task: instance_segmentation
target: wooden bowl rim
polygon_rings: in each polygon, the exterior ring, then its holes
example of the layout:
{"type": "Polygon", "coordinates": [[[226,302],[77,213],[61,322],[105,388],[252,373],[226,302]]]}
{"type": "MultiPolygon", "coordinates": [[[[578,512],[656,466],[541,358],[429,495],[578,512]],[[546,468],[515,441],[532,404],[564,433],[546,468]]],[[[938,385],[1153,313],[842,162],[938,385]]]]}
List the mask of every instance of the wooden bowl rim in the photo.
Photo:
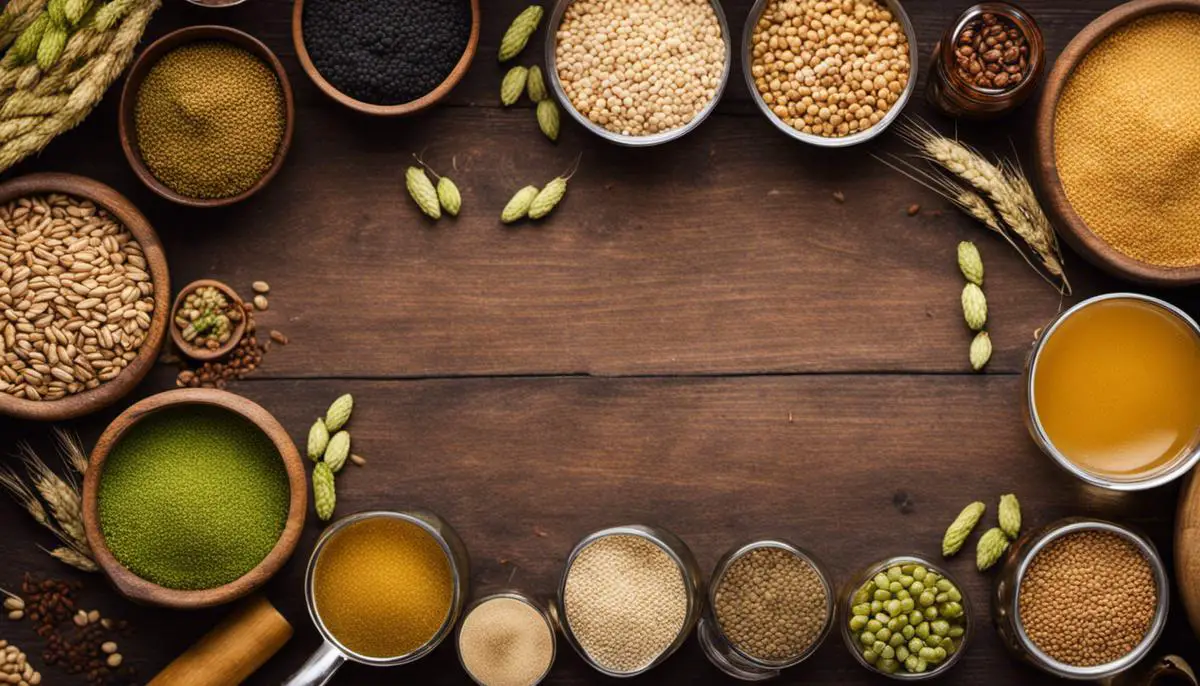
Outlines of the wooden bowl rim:
{"type": "Polygon", "coordinates": [[[236,306],[244,309],[244,301],[233,288],[223,282],[212,279],[201,279],[192,282],[180,289],[172,306],[169,324],[172,340],[178,350],[189,358],[200,361],[209,361],[225,356],[234,349],[245,335],[248,319],[244,316],[235,327],[228,342],[215,350],[200,348],[186,341],[174,323],[178,311],[183,304],[186,295],[199,288],[212,287],[222,291],[236,306]]]}
{"type": "Polygon", "coordinates": [[[93,389],[51,401],[35,401],[16,398],[6,393],[0,393],[0,414],[28,420],[57,421],[76,418],[104,408],[127,394],[142,381],[156,362],[164,342],[168,315],[170,310],[170,278],[165,252],[158,236],[147,218],[126,198],[114,189],[98,181],[78,175],[63,173],[37,173],[18,177],[0,184],[0,204],[25,196],[60,193],[91,201],[108,212],[125,226],[141,246],[155,290],[154,295],[155,308],[147,336],[134,360],[112,380],[93,389]]]}
{"type": "Polygon", "coordinates": [[[1122,26],[1148,15],[1174,11],[1200,12],[1200,0],[1132,0],[1107,12],[1091,22],[1074,37],[1058,58],[1046,81],[1045,89],[1038,107],[1035,130],[1037,160],[1036,169],[1047,208],[1059,229],[1059,234],[1077,251],[1089,261],[1117,276],[1156,286],[1175,287],[1200,284],[1200,265],[1177,268],[1161,267],[1137,260],[1118,251],[1094,233],[1069,202],[1057,170],[1054,130],[1057,106],[1063,90],[1076,68],[1095,46],[1122,26]]]}
{"type": "Polygon", "coordinates": [[[445,97],[464,77],[476,56],[481,27],[480,0],[470,0],[472,15],[472,26],[467,45],[457,64],[443,82],[430,92],[413,101],[396,105],[379,105],[360,101],[343,93],[326,80],[315,67],[307,50],[303,33],[303,0],[295,0],[292,18],[292,33],[295,50],[305,73],[326,96],[351,109],[369,115],[383,117],[396,117],[410,115],[431,107],[445,97]]]}
{"type": "Polygon", "coordinates": [[[303,460],[287,432],[274,416],[255,402],[227,391],[205,388],[170,390],[147,397],[124,411],[108,425],[92,450],[84,480],[82,505],[85,531],[96,562],[121,594],[136,602],[178,609],[199,609],[228,603],[247,595],[260,587],[275,575],[291,557],[299,541],[305,521],[307,506],[307,479],[303,460]],[[287,472],[290,491],[289,508],[285,528],[269,554],[255,567],[240,578],[219,587],[191,591],[166,588],[138,576],[123,566],[108,547],[99,522],[98,492],[105,462],[121,438],[133,427],[148,416],[162,410],[188,405],[214,406],[235,413],[253,424],[269,438],[275,446],[287,472]]]}
{"type": "Polygon", "coordinates": [[[293,91],[286,72],[280,60],[266,45],[252,35],[231,27],[216,25],[198,25],[178,29],[156,40],[139,55],[131,68],[122,90],[118,116],[119,136],[124,153],[134,172],[143,183],[161,197],[181,205],[200,208],[224,207],[243,201],[259,192],[279,173],[290,150],[294,131],[295,111],[293,91]],[[249,189],[235,196],[211,199],[194,198],[178,193],[157,179],[142,159],[137,141],[137,132],[134,120],[138,95],[147,74],[165,54],[186,44],[206,40],[226,41],[246,50],[268,65],[276,75],[284,103],[285,128],[272,165],[249,189]]]}

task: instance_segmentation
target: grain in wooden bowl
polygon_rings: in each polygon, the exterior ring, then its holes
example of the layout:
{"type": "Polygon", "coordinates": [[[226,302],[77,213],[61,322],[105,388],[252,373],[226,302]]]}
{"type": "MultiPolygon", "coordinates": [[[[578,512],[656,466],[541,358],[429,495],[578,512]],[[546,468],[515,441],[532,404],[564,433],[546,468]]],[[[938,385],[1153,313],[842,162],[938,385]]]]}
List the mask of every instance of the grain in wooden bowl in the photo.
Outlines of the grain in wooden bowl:
{"type": "Polygon", "coordinates": [[[157,394],[131,406],[108,426],[92,451],[83,491],[84,527],[96,561],[122,595],[139,602],[181,609],[208,607],[231,602],[259,588],[281,569],[296,547],[306,515],[307,483],[303,461],[284,428],[262,407],[239,396],[215,389],[182,389],[157,394]]]}
{"type": "Polygon", "coordinates": [[[0,307],[7,315],[0,323],[0,414],[26,419],[54,421],[79,417],[112,404],[133,389],[153,366],[165,338],[170,288],[166,259],[159,238],[144,216],[124,197],[104,184],[82,177],[65,174],[33,174],[0,184],[0,307]]]}
{"type": "Polygon", "coordinates": [[[1046,206],[1065,240],[1088,260],[1119,277],[1160,286],[1200,285],[1200,180],[1194,162],[1200,136],[1193,103],[1200,98],[1200,0],[1134,0],[1103,15],[1074,37],[1050,74],[1038,114],[1037,138],[1038,174],[1046,206]]]}
{"type": "Polygon", "coordinates": [[[304,71],[323,94],[346,107],[373,116],[402,116],[417,113],[441,101],[462,79],[475,57],[480,31],[480,0],[425,0],[417,4],[401,0],[296,0],[293,9],[292,31],[294,44],[304,71]]]}
{"type": "Polygon", "coordinates": [[[247,330],[247,319],[244,303],[236,291],[223,282],[209,279],[203,279],[191,283],[180,290],[173,305],[171,320],[171,336],[176,348],[189,358],[200,361],[216,360],[230,353],[241,341],[247,330]]]}
{"type": "Polygon", "coordinates": [[[281,170],[292,140],[295,108],[290,83],[279,59],[261,42],[244,32],[223,26],[193,26],[173,32],[156,41],[138,57],[125,84],[120,104],[119,129],[124,152],[137,177],[155,192],[173,202],[192,207],[220,207],[243,201],[264,188],[281,170]]]}

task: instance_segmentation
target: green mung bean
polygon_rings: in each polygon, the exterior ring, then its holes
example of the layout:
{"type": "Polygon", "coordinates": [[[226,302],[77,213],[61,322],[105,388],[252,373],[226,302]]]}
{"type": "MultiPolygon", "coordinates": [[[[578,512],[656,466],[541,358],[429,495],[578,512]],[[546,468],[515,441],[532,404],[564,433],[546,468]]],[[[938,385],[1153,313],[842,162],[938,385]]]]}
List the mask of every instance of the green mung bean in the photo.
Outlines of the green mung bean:
{"type": "Polygon", "coordinates": [[[246,419],[230,411],[215,407],[191,405],[160,410],[131,427],[113,448],[104,465],[99,488],[99,520],[106,543],[118,561],[140,577],[167,588],[190,590],[213,588],[234,581],[258,565],[272,551],[286,524],[290,494],[289,483],[282,459],[270,439],[246,419]]]}

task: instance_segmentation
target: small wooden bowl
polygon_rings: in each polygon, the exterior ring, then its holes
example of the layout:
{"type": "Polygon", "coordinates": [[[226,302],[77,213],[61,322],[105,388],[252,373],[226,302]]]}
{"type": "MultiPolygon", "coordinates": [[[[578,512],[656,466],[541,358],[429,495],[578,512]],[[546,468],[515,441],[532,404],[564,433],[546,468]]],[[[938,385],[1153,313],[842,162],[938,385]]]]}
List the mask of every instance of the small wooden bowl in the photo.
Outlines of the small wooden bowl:
{"type": "Polygon", "coordinates": [[[1144,16],[1170,11],[1200,12],[1200,0],[1132,0],[1102,15],[1077,34],[1060,56],[1048,77],[1037,115],[1035,153],[1037,174],[1046,208],[1064,240],[1088,261],[1118,277],[1159,287],[1179,287],[1200,284],[1200,266],[1177,268],[1160,267],[1134,259],[1118,251],[1091,231],[1069,202],[1057,170],[1054,134],[1056,111],[1060,97],[1074,71],[1093,48],[1119,28],[1144,16]]]}
{"type": "Polygon", "coordinates": [[[225,604],[240,598],[259,588],[278,572],[291,556],[298,543],[305,522],[308,490],[304,462],[287,432],[271,414],[254,402],[226,391],[200,388],[172,390],[151,396],[135,404],[120,415],[106,428],[91,453],[83,488],[83,514],[85,531],[96,561],[121,594],[136,602],[178,609],[197,609],[225,604]],[[239,415],[257,426],[275,445],[285,466],[290,486],[290,500],[286,525],[274,548],[256,567],[237,580],[216,588],[190,591],[165,588],[139,577],[120,564],[108,547],[100,525],[98,495],[105,462],[113,449],[130,428],[154,412],[189,405],[202,405],[219,407],[239,415]]]}
{"type": "Polygon", "coordinates": [[[169,312],[170,282],[166,258],[159,238],[147,219],[131,202],[111,187],[85,177],[59,173],[39,173],[16,178],[0,185],[0,205],[27,195],[61,193],[88,200],[105,209],[128,229],[142,248],[155,290],[154,297],[155,307],[147,337],[134,360],[112,380],[93,389],[51,401],[35,401],[16,398],[6,393],[0,393],[0,414],[28,420],[57,421],[76,418],[99,410],[112,404],[131,391],[148,373],[156,361],[164,341],[169,312]]]}
{"type": "Polygon", "coordinates": [[[143,51],[132,66],[122,92],[119,111],[119,134],[123,150],[132,168],[141,181],[157,194],[179,204],[192,207],[207,208],[227,206],[243,201],[260,191],[274,178],[282,167],[290,147],[294,131],[295,109],[293,93],[289,80],[281,62],[265,44],[247,33],[228,27],[212,25],[202,25],[180,29],[160,38],[143,51]],[[253,186],[240,194],[225,198],[206,199],[189,197],[174,191],[155,177],[141,157],[135,120],[137,100],[142,85],[151,70],[163,56],[178,47],[199,41],[224,41],[246,50],[267,64],[276,75],[284,103],[285,127],[273,164],[253,186]]]}
{"type": "Polygon", "coordinates": [[[473,61],[478,47],[481,19],[479,0],[471,0],[472,26],[467,46],[455,67],[441,84],[432,91],[413,101],[396,105],[380,105],[363,102],[344,94],[325,79],[313,64],[305,44],[303,32],[303,10],[304,0],[295,0],[292,21],[292,35],[296,51],[304,71],[318,88],[329,97],[348,108],[373,116],[390,117],[410,115],[430,107],[444,98],[461,80],[473,61]]]}
{"type": "Polygon", "coordinates": [[[173,305],[169,322],[172,340],[179,351],[191,359],[199,361],[209,361],[225,356],[235,348],[244,336],[247,324],[245,315],[236,325],[228,342],[216,349],[200,348],[183,339],[182,333],[174,323],[178,312],[183,305],[187,295],[200,288],[213,287],[222,292],[232,304],[244,310],[244,302],[230,286],[220,281],[208,279],[200,279],[189,284],[179,291],[173,305]]]}

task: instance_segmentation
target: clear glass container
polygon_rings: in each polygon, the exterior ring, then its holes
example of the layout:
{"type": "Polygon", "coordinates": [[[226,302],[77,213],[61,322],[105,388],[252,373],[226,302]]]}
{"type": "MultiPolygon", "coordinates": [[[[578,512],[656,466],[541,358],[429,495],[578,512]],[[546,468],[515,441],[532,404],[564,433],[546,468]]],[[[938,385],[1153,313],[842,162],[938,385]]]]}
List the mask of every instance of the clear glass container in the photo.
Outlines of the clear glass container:
{"type": "Polygon", "coordinates": [[[728,552],[718,561],[709,585],[707,609],[698,627],[698,639],[702,649],[711,662],[725,674],[743,681],[763,681],[778,677],[782,670],[799,664],[815,653],[828,636],[835,620],[835,590],[825,569],[811,554],[789,542],[777,539],[755,541],[736,547],[728,552]],[[750,552],[763,548],[775,548],[784,550],[807,562],[816,572],[825,590],[826,596],[826,619],[820,633],[803,652],[784,660],[772,661],[754,657],[741,650],[728,639],[716,617],[715,611],[717,591],[720,587],[724,576],[734,562],[750,552]]]}
{"type": "Polygon", "coordinates": [[[1031,15],[1016,5],[1003,2],[985,2],[973,6],[960,15],[934,47],[927,86],[927,98],[931,104],[950,116],[981,119],[998,117],[1013,110],[1029,98],[1037,88],[1045,68],[1045,47],[1041,31],[1031,15]],[[957,48],[960,37],[969,26],[986,14],[992,14],[1019,31],[1027,42],[1026,68],[1021,80],[1014,86],[1002,88],[984,88],[963,77],[959,72],[957,48]]]}
{"type": "Polygon", "coordinates": [[[945,674],[959,661],[970,644],[974,629],[973,610],[969,597],[961,584],[943,568],[918,555],[901,555],[882,560],[864,569],[860,574],[853,577],[840,596],[837,619],[845,645],[860,665],[874,673],[890,679],[905,681],[921,681],[935,678],[945,674]],[[854,597],[858,590],[880,573],[885,573],[890,566],[919,565],[949,580],[962,594],[963,621],[964,632],[955,650],[939,665],[925,672],[911,673],[901,669],[894,673],[888,673],[867,662],[863,655],[859,641],[849,626],[850,619],[853,615],[854,597]]]}
{"type": "Polygon", "coordinates": [[[472,602],[462,613],[463,621],[458,624],[456,645],[459,662],[465,672],[475,684],[482,684],[469,669],[463,657],[461,640],[463,627],[467,619],[475,609],[490,601],[498,599],[506,599],[513,600],[523,603],[533,609],[542,617],[552,637],[550,659],[545,671],[533,682],[528,686],[536,686],[544,681],[550,673],[557,655],[557,624],[548,608],[553,604],[545,605],[533,597],[520,591],[514,590],[503,590],[483,596],[472,602]]]}
{"type": "Polygon", "coordinates": [[[996,581],[992,607],[992,618],[1004,645],[1015,657],[1059,678],[1104,682],[1130,669],[1148,655],[1165,628],[1170,601],[1169,594],[1170,581],[1165,565],[1153,544],[1144,536],[1126,527],[1102,520],[1076,517],[1064,519],[1024,535],[1013,545],[1004,562],[996,581]],[[1158,590],[1157,604],[1153,620],[1145,637],[1129,654],[1111,663],[1087,667],[1079,667],[1060,662],[1039,649],[1024,630],[1019,607],[1021,583],[1033,560],[1048,544],[1070,534],[1084,531],[1103,531],[1122,537],[1139,549],[1150,565],[1158,590]]]}
{"type": "Polygon", "coordinates": [[[677,536],[663,528],[647,525],[633,524],[600,530],[586,536],[577,544],[569,555],[558,586],[557,603],[551,609],[551,615],[568,643],[588,665],[606,676],[621,678],[638,676],[662,664],[682,646],[696,626],[704,606],[704,585],[699,566],[690,548],[677,536]],[[687,608],[684,621],[672,642],[657,657],[641,668],[629,672],[614,671],[599,662],[583,648],[571,625],[565,602],[567,580],[575,560],[583,550],[596,541],[609,536],[629,536],[643,539],[659,547],[676,563],[681,574],[687,597],[687,608]]]}

